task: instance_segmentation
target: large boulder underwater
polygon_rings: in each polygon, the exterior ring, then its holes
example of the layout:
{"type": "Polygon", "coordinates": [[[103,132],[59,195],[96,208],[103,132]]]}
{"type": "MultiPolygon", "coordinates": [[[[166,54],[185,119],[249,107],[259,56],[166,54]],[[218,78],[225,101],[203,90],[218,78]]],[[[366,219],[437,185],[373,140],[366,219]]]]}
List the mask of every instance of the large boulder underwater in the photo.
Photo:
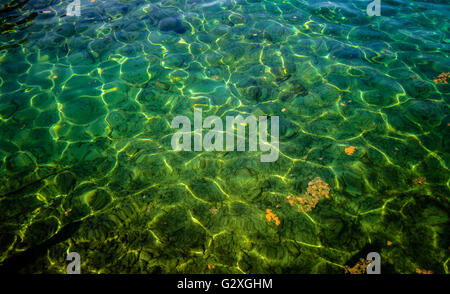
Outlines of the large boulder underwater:
{"type": "Polygon", "coordinates": [[[166,8],[165,9],[154,6],[150,11],[148,15],[148,20],[151,25],[157,27],[160,31],[167,32],[174,32],[178,34],[182,34],[186,32],[189,26],[182,19],[182,14],[177,10],[166,8]]]}
{"type": "Polygon", "coordinates": [[[185,33],[187,30],[187,25],[186,25],[176,16],[168,16],[170,17],[166,17],[159,21],[158,28],[161,31],[172,31],[181,34],[185,33]]]}

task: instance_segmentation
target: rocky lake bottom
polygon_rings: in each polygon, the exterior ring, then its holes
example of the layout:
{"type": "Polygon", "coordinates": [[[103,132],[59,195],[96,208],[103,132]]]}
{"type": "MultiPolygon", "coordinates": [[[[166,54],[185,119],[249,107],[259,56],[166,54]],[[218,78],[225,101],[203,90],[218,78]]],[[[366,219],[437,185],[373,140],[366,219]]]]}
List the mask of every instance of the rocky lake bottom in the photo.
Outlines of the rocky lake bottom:
{"type": "Polygon", "coordinates": [[[81,255],[81,273],[358,273],[360,259],[370,252],[380,253],[382,273],[447,273],[450,248],[449,220],[450,98],[449,22],[450,6],[446,1],[382,0],[381,16],[367,16],[366,8],[370,1],[240,0],[81,0],[80,16],[67,16],[67,0],[1,0],[0,9],[0,271],[27,273],[66,273],[66,253],[74,251],[81,255]],[[261,152],[173,151],[171,120],[180,114],[193,120],[195,107],[202,110],[204,116],[279,116],[279,158],[273,162],[260,162],[261,152]]]}

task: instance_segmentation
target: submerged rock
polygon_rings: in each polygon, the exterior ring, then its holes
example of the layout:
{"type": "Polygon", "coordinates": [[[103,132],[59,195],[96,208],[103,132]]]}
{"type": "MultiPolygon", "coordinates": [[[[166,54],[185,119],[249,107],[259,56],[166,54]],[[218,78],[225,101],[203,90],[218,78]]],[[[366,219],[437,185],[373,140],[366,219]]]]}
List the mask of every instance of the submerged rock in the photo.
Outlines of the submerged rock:
{"type": "Polygon", "coordinates": [[[72,191],[76,184],[76,176],[72,173],[67,171],[57,175],[55,178],[55,182],[57,190],[62,194],[67,194],[72,191]]]}
{"type": "Polygon", "coordinates": [[[72,100],[65,104],[63,108],[64,116],[70,121],[77,124],[84,124],[89,123],[97,119],[105,114],[106,110],[102,101],[102,100],[94,98],[86,97],[82,97],[79,99],[72,100]]]}
{"type": "Polygon", "coordinates": [[[184,25],[182,21],[176,17],[172,16],[169,16],[160,20],[158,25],[158,29],[162,31],[172,31],[181,34],[185,33],[187,29],[186,25],[184,25]]]}
{"type": "Polygon", "coordinates": [[[304,85],[298,80],[289,80],[281,84],[280,89],[280,100],[284,102],[285,101],[292,100],[299,96],[302,97],[308,95],[308,91],[304,85]]]}
{"type": "Polygon", "coordinates": [[[97,211],[95,210],[100,210],[106,206],[110,203],[112,199],[108,192],[103,189],[96,189],[96,190],[89,192],[85,197],[86,201],[91,208],[92,210],[97,211]]]}
{"type": "Polygon", "coordinates": [[[28,174],[34,171],[34,170],[36,166],[34,157],[31,154],[23,152],[18,152],[16,153],[6,157],[5,159],[5,163],[6,169],[12,173],[21,173],[28,174]]]}

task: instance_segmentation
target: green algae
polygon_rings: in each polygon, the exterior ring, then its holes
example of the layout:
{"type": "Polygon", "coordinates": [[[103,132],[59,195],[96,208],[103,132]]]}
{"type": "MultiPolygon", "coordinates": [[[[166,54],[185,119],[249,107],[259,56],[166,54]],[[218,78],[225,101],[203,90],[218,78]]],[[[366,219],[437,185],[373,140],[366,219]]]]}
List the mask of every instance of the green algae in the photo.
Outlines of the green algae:
{"type": "Polygon", "coordinates": [[[59,1],[13,1],[1,6],[0,67],[0,270],[20,253],[45,248],[16,270],[26,273],[64,273],[67,250],[81,253],[83,273],[340,273],[373,250],[381,254],[383,273],[415,273],[417,268],[448,274],[449,176],[448,168],[449,86],[432,81],[442,72],[449,72],[447,26],[441,25],[449,6],[441,1],[382,5],[382,17],[366,17],[364,1],[335,1],[331,3],[296,1],[220,1],[211,6],[211,1],[102,1],[83,3],[81,17],[65,17],[65,4],[59,1]],[[174,152],[169,141],[174,133],[169,124],[177,114],[193,118],[193,107],[202,108],[204,115],[280,116],[280,158],[274,163],[260,163],[258,152],[174,152]],[[309,182],[319,176],[332,189],[328,198],[322,198],[310,212],[299,212],[285,197],[304,195],[309,182]],[[271,209],[281,221],[279,225],[265,220],[266,209],[271,209]],[[351,155],[344,151],[349,145],[357,147],[351,155]]]}

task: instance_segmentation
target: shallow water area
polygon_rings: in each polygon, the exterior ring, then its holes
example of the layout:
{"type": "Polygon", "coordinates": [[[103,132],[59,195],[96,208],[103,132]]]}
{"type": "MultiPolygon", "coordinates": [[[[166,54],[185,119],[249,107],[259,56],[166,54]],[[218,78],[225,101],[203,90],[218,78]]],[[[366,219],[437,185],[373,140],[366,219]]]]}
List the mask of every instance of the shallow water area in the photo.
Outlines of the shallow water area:
{"type": "Polygon", "coordinates": [[[366,8],[370,1],[236,0],[81,0],[80,16],[66,16],[69,0],[0,0],[0,271],[28,273],[65,273],[67,251],[80,253],[82,273],[327,273],[344,274],[370,252],[380,253],[382,273],[448,273],[449,249],[449,182],[450,78],[449,4],[444,1],[382,0],[380,16],[367,16],[366,8]],[[169,126],[174,117],[182,115],[194,120],[194,108],[202,109],[203,116],[280,116],[279,158],[274,162],[260,162],[262,152],[172,151],[171,139],[177,130],[169,126]]]}

